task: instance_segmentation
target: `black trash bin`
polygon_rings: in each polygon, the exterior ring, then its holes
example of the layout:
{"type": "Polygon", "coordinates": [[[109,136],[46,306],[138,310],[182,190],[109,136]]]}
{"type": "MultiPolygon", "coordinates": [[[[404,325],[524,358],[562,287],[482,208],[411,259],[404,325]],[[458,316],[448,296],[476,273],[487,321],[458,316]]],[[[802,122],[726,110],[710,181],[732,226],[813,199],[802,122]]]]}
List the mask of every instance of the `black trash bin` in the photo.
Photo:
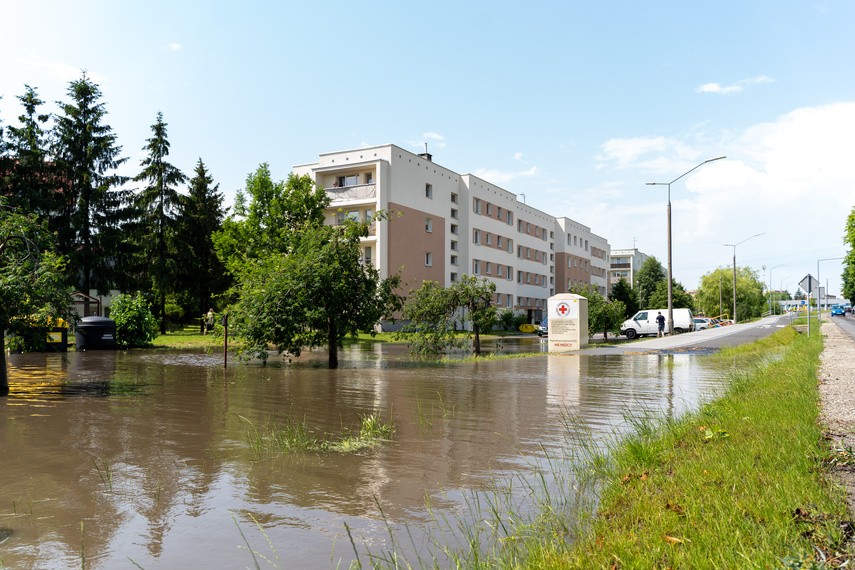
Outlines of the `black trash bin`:
{"type": "Polygon", "coordinates": [[[116,323],[111,319],[104,317],[90,316],[82,319],[78,322],[75,342],[77,350],[114,350],[116,347],[116,323]]]}

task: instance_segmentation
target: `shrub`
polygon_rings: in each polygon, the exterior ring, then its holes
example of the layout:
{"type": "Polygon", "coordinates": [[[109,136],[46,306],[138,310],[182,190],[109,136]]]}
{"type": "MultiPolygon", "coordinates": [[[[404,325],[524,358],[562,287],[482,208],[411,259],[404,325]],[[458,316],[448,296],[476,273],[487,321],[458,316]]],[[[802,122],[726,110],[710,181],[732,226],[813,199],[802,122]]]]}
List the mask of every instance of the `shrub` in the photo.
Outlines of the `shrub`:
{"type": "Polygon", "coordinates": [[[116,324],[116,341],[118,346],[124,348],[147,346],[158,334],[158,324],[149,307],[148,303],[140,296],[134,297],[122,294],[117,297],[112,304],[110,315],[116,324]]]}

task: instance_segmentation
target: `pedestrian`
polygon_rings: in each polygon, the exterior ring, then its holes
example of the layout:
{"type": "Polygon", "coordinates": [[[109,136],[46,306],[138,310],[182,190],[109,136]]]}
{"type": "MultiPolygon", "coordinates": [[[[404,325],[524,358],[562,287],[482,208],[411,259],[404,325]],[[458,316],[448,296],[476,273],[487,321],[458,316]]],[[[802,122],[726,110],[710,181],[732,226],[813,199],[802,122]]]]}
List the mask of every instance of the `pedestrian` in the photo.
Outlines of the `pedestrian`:
{"type": "Polygon", "coordinates": [[[658,337],[664,337],[665,319],[660,310],[656,319],[658,326],[658,337]]]}
{"type": "Polygon", "coordinates": [[[207,335],[207,332],[213,329],[214,323],[214,312],[212,308],[210,308],[206,316],[205,331],[205,335],[207,335]]]}

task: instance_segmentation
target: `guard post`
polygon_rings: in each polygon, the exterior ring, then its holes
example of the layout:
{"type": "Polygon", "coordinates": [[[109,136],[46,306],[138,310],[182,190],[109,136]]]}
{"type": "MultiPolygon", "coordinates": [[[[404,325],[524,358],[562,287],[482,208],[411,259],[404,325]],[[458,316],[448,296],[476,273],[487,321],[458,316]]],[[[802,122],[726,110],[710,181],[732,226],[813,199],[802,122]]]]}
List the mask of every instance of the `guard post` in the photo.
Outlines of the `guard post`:
{"type": "Polygon", "coordinates": [[[582,296],[568,293],[555,295],[547,300],[548,336],[549,352],[568,352],[588,348],[588,299],[582,296]]]}

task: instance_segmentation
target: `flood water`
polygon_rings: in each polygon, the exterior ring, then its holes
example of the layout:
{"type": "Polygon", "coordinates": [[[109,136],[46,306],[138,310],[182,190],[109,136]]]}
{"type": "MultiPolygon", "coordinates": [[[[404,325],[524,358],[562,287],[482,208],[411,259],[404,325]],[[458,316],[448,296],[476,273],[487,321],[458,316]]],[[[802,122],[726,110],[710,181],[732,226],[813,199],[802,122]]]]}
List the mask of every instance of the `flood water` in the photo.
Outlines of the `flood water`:
{"type": "MultiPolygon", "coordinates": [[[[419,528],[427,522],[426,497],[436,509],[456,510],[455,497],[462,488],[477,488],[498,475],[523,471],[546,449],[567,445],[563,418],[569,410],[599,438],[614,431],[628,410],[652,410],[675,416],[720,388],[727,372],[696,355],[541,355],[527,358],[429,365],[407,358],[404,346],[367,342],[346,347],[338,370],[326,369],[326,351],[314,351],[285,366],[233,363],[224,372],[221,355],[195,351],[132,351],[13,355],[8,358],[12,395],[0,400],[0,568],[186,568],[255,568],[248,546],[285,568],[347,568],[355,556],[344,525],[348,525],[360,548],[383,549],[389,536],[377,504],[394,529],[419,528]],[[254,453],[246,437],[248,427],[265,428],[288,413],[322,433],[358,430],[358,415],[376,412],[394,421],[397,432],[392,442],[356,453],[254,453]]],[[[541,351],[542,343],[533,340],[503,342],[504,351],[541,351]]]]}

